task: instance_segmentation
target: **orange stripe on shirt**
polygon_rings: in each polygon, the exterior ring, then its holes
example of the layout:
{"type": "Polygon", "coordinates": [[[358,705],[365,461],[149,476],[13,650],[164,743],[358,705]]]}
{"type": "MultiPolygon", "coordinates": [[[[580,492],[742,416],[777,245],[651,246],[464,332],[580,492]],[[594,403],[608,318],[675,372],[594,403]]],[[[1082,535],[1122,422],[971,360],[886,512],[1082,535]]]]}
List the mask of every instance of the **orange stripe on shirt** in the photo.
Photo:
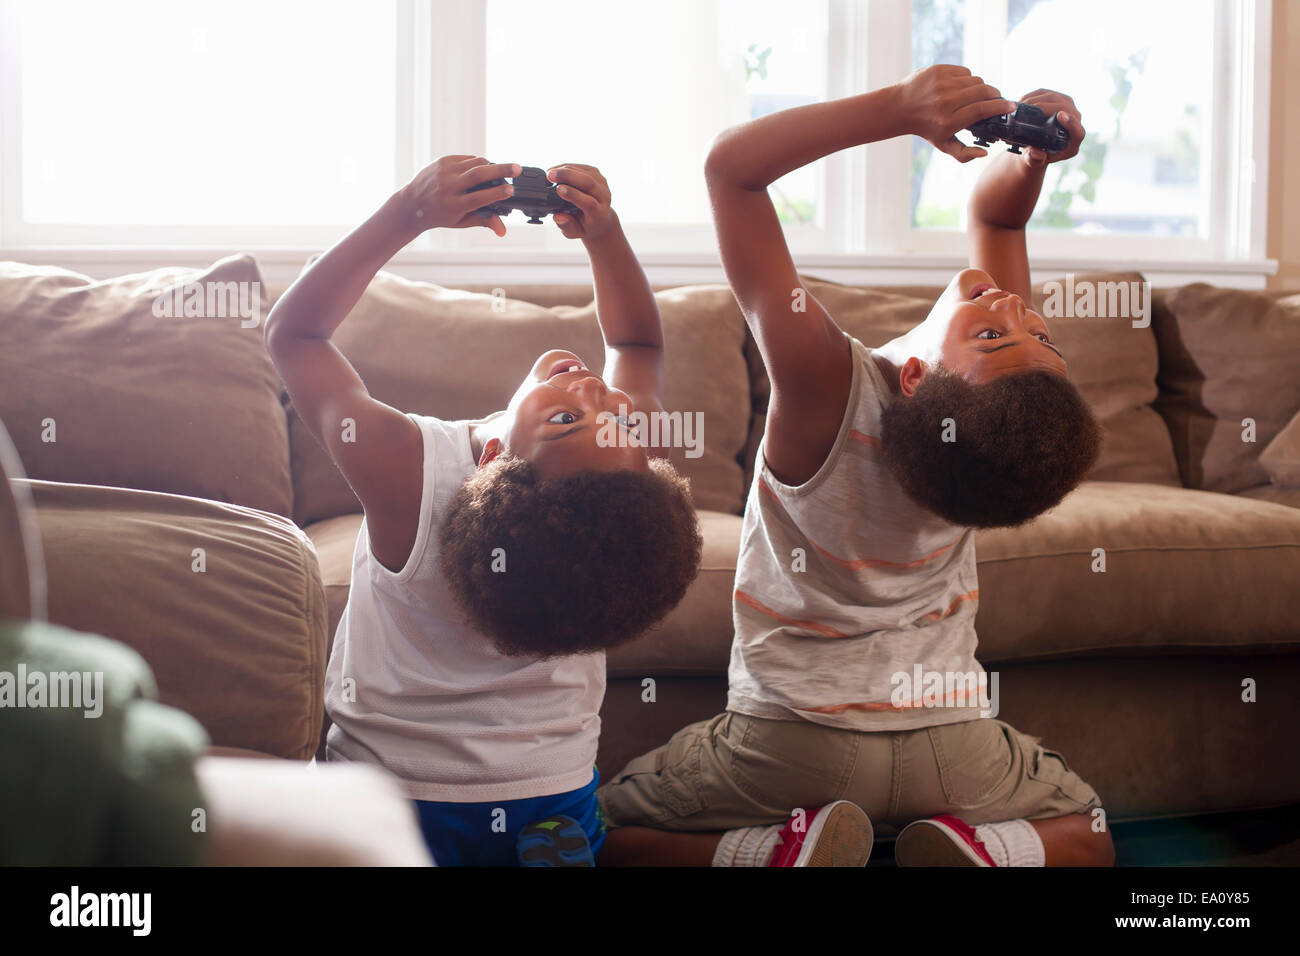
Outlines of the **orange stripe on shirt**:
{"type": "Polygon", "coordinates": [[[827,637],[834,638],[843,638],[849,635],[830,627],[810,621],[802,621],[785,616],[767,606],[739,589],[735,589],[734,594],[736,599],[765,615],[786,624],[817,632],[827,637]]]}
{"type": "Polygon", "coordinates": [[[759,477],[759,488],[761,492],[766,494],[779,504],[784,505],[780,498],[766,482],[766,481],[759,477]]]}
{"type": "Polygon", "coordinates": [[[881,439],[850,428],[848,436],[851,439],[873,448],[877,449],[881,448],[881,439]]]}
{"type": "Polygon", "coordinates": [[[946,611],[942,612],[937,611],[931,612],[925,615],[924,619],[931,622],[940,620],[954,613],[962,602],[978,598],[979,591],[976,589],[959,596],[952,602],[946,611]]]}
{"type": "MultiPolygon", "coordinates": [[[[876,568],[912,569],[923,565],[942,555],[962,540],[960,536],[948,545],[944,546],[929,554],[909,562],[902,562],[876,558],[850,559],[841,557],[820,546],[805,535],[805,538],[814,550],[834,563],[848,570],[855,571],[876,568]]],[[[758,481],[760,492],[768,496],[784,509],[784,504],[776,492],[760,477],[758,481]]],[[[877,440],[858,432],[850,434],[861,435],[863,439],[877,440]]]]}
{"type": "Polygon", "coordinates": [[[802,710],[813,713],[830,714],[837,714],[847,711],[866,711],[873,712],[906,710],[912,708],[911,703],[900,707],[896,706],[890,701],[885,702],[871,702],[849,703],[816,707],[798,708],[802,710]]]}
{"type": "MultiPolygon", "coordinates": [[[[849,711],[881,712],[888,711],[902,711],[916,709],[929,709],[940,706],[948,706],[949,701],[955,702],[960,693],[967,699],[978,694],[977,691],[951,691],[942,697],[943,705],[937,702],[916,704],[909,702],[902,705],[895,705],[892,701],[880,702],[866,702],[848,703],[815,707],[797,708],[812,713],[837,714],[849,711]]],[[[977,703],[966,705],[970,707],[980,706],[977,695],[977,703]]]]}
{"type": "Polygon", "coordinates": [[[948,551],[960,541],[960,537],[951,543],[921,558],[908,562],[899,562],[873,558],[859,559],[848,559],[837,556],[813,542],[809,542],[815,550],[833,562],[849,570],[862,570],[870,568],[885,568],[908,569],[919,567],[933,560],[948,551]]]}

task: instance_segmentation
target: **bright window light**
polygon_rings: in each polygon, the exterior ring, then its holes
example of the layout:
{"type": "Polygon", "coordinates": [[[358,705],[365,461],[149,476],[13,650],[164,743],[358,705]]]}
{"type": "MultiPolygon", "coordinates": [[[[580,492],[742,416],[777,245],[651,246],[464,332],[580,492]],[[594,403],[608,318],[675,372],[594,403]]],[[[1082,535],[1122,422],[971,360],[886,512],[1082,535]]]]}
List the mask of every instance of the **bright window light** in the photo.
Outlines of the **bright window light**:
{"type": "Polygon", "coordinates": [[[393,186],[395,163],[395,10],[392,3],[339,0],[227,0],[203,8],[161,0],[116,0],[112,3],[65,0],[26,0],[17,4],[22,66],[21,133],[23,219],[30,223],[307,225],[359,222],[393,186]]]}
{"type": "MultiPolygon", "coordinates": [[[[1084,235],[1131,234],[1201,238],[1208,237],[1210,190],[1209,174],[1214,40],[1214,0],[1181,0],[1173,16],[1168,5],[1120,0],[913,0],[913,65],[918,68],[937,62],[985,62],[975,66],[1011,100],[1042,87],[1070,94],[1081,112],[1087,135],[1080,156],[1049,169],[1031,228],[1084,235]],[[991,11],[1006,23],[1000,36],[986,36],[991,11]],[[1083,49],[1088,56],[1068,55],[1083,49]]],[[[912,148],[912,226],[921,228],[954,229],[964,226],[965,201],[983,165],[951,163],[918,139],[912,148]]],[[[1006,149],[1001,143],[992,146],[990,154],[1006,149]]]]}
{"type": "MultiPolygon", "coordinates": [[[[573,161],[598,166],[608,179],[622,220],[642,224],[707,226],[711,221],[703,174],[704,157],[713,138],[725,127],[779,109],[827,98],[827,3],[800,3],[797,17],[784,0],[665,0],[652,4],[609,3],[604,0],[568,0],[559,16],[551,8],[542,16],[534,0],[487,0],[486,105],[488,158],[542,166],[573,161]]],[[[820,165],[795,172],[774,185],[771,192],[785,222],[815,224],[819,211],[820,165]]]]}

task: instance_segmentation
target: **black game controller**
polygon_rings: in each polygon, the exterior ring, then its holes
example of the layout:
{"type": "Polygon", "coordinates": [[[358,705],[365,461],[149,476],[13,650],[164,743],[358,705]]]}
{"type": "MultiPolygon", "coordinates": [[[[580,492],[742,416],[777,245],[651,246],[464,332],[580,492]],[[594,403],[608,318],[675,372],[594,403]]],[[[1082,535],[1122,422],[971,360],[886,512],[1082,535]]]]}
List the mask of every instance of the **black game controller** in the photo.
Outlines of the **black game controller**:
{"type": "Polygon", "coordinates": [[[1068,147],[1070,140],[1069,131],[1061,126],[1054,115],[1049,117],[1038,106],[1018,102],[1014,112],[991,117],[973,124],[968,130],[976,136],[975,145],[985,147],[998,140],[1008,143],[1008,152],[1021,153],[1021,147],[1035,148],[1048,152],[1058,152],[1068,147]]]}
{"type": "MultiPolygon", "coordinates": [[[[542,168],[523,166],[519,175],[510,180],[515,189],[512,196],[477,209],[479,216],[487,217],[494,214],[504,216],[517,209],[527,215],[529,223],[540,224],[542,216],[560,212],[576,215],[580,212],[575,205],[559,197],[556,185],[548,180],[542,168]]],[[[480,184],[468,191],[479,191],[493,188],[507,183],[508,179],[498,178],[480,184]]]]}

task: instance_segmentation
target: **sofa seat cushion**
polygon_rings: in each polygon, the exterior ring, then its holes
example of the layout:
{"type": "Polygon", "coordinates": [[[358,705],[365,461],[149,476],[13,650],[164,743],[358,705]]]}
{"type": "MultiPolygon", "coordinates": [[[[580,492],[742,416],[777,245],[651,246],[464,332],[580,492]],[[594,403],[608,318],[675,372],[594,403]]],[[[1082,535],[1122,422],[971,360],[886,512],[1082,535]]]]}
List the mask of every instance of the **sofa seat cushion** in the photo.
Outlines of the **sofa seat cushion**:
{"type": "Polygon", "coordinates": [[[259,270],[250,256],[224,258],[208,268],[166,268],[98,281],[63,269],[0,261],[0,412],[29,478],[134,488],[214,499],[289,516],[292,506],[287,420],[280,400],[281,384],[263,342],[264,303],[259,270]]]}
{"type": "MultiPolygon", "coordinates": [[[[732,634],[731,601],[742,519],[735,515],[710,511],[699,511],[703,547],[700,571],[681,602],[656,629],[608,655],[610,677],[674,674],[725,674],[732,634]]],[[[316,546],[329,610],[329,630],[331,641],[348,598],[353,551],[363,516],[356,514],[327,519],[307,527],[306,532],[316,546]]]]}
{"type": "Polygon", "coordinates": [[[34,481],[29,486],[47,569],[50,620],[61,625],[114,638],[136,650],[153,671],[163,703],[189,713],[206,729],[214,746],[236,747],[288,758],[308,759],[314,754],[322,718],[327,612],[315,554],[308,538],[286,518],[243,507],[194,498],[125,489],[34,481]]]}
{"type": "MultiPolygon", "coordinates": [[[[1248,498],[1147,484],[1097,481],[1085,483],[1055,508],[1021,528],[978,532],[976,550],[980,588],[978,658],[986,664],[1077,656],[1107,657],[1140,654],[1251,652],[1300,646],[1300,621],[1291,599],[1300,576],[1300,509],[1248,498]],[[1093,571],[1095,549],[1105,549],[1105,572],[1093,571]]],[[[726,675],[731,635],[729,582],[726,613],[697,614],[690,598],[706,593],[699,583],[660,629],[610,655],[610,677],[726,675]]],[[[705,561],[719,601],[739,547],[738,522],[730,536],[721,535],[725,526],[707,527],[705,561]]]]}
{"type": "MultiPolygon", "coordinates": [[[[1300,576],[1300,509],[1249,498],[1138,483],[1086,482],[1057,507],[1020,528],[978,532],[976,548],[980,589],[978,658],[987,664],[1078,656],[1110,656],[1143,653],[1242,652],[1300,645],[1300,622],[1289,599],[1300,576]],[[1093,571],[1096,549],[1105,549],[1105,572],[1093,571]]],[[[681,603],[659,627],[609,655],[609,677],[726,675],[732,635],[731,601],[742,519],[726,513],[700,512],[705,547],[700,574],[681,603]]],[[[352,515],[321,522],[306,529],[318,549],[329,603],[331,634],[346,603],[353,547],[362,516],[352,515]]]]}
{"type": "Polygon", "coordinates": [[[1281,486],[1274,484],[1267,484],[1235,493],[1239,496],[1277,503],[1300,509],[1300,486],[1281,486]]]}
{"type": "MultiPolygon", "coordinates": [[[[978,532],[976,550],[980,588],[978,658],[986,664],[1077,656],[1109,657],[1142,654],[1249,652],[1300,646],[1300,621],[1291,599],[1300,576],[1300,510],[1249,498],[1138,483],[1086,482],[1056,508],[1021,528],[978,532]],[[1106,572],[1093,572],[1097,548],[1105,549],[1106,572]]],[[[705,523],[705,571],[675,613],[657,630],[610,655],[609,677],[726,675],[731,637],[730,596],[739,541],[739,519],[719,516],[705,523]],[[704,607],[692,600],[707,597],[721,606],[704,607]]]]}
{"type": "Polygon", "coordinates": [[[360,513],[337,516],[308,525],[304,530],[316,549],[327,607],[327,649],[332,650],[334,634],[348,600],[353,557],[357,536],[364,518],[360,513]]]}
{"type": "Polygon", "coordinates": [[[654,675],[687,675],[705,673],[726,673],[733,633],[732,600],[743,519],[738,516],[714,512],[699,512],[703,545],[700,572],[681,602],[660,625],[636,640],[608,653],[609,678],[624,677],[642,678],[654,675]]]}
{"type": "MultiPolygon", "coordinates": [[[[504,408],[538,357],[554,347],[572,350],[597,370],[603,365],[603,347],[594,305],[545,307],[514,297],[511,290],[497,290],[499,295],[472,293],[409,280],[381,271],[331,339],[358,371],[373,396],[401,410],[449,419],[478,418],[504,408]]],[[[696,507],[738,513],[743,509],[744,481],[741,459],[751,421],[750,387],[744,352],[745,324],[727,285],[674,288],[657,294],[668,358],[665,365],[664,408],[690,417],[697,430],[685,437],[698,445],[673,461],[691,482],[696,507]]],[[[359,502],[328,456],[297,417],[291,413],[290,432],[296,519],[301,526],[360,510],[359,502]]]]}
{"type": "Polygon", "coordinates": [[[1134,483],[1086,482],[1055,508],[1020,528],[977,533],[980,591],[978,656],[984,663],[1137,652],[1251,651],[1300,645],[1300,622],[1294,602],[1296,581],[1300,580],[1300,510],[1244,497],[1134,483]]]}

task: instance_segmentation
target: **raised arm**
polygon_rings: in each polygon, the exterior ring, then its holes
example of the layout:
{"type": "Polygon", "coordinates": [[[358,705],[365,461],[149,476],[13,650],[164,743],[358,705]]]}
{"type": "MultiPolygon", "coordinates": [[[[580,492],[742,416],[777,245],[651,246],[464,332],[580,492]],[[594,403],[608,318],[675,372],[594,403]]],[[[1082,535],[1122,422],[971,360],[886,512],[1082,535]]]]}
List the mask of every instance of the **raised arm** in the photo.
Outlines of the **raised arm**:
{"type": "Polygon", "coordinates": [[[468,188],[488,180],[518,174],[517,164],[491,164],[474,156],[444,157],[424,169],[368,219],[316,260],[279,299],[265,323],[265,338],[269,352],[305,425],[327,450],[364,506],[373,552],[388,567],[397,571],[405,564],[417,533],[422,482],[422,440],[418,428],[405,414],[372,398],[358,374],[330,339],[381,267],[398,251],[425,229],[441,226],[460,227],[484,225],[503,235],[505,228],[498,217],[480,218],[474,210],[509,195],[510,185],[466,195],[468,188]]]}
{"type": "Polygon", "coordinates": [[[739,304],[755,336],[773,386],[764,445],[767,463],[780,480],[799,485],[814,475],[834,443],[852,379],[850,351],[842,332],[801,284],[767,187],[786,173],[842,149],[907,134],[916,134],[963,162],[986,154],[984,150],[962,144],[954,133],[981,119],[1010,110],[1010,103],[962,66],[941,65],[919,71],[890,87],[844,99],[782,111],[734,127],[719,135],[708,156],[706,174],[723,266],[739,304]]]}
{"type": "Polygon", "coordinates": [[[1003,290],[1016,293],[1028,304],[1032,294],[1025,230],[1039,197],[1048,165],[1077,155],[1085,133],[1078,110],[1071,98],[1053,91],[1039,89],[1020,100],[1039,107],[1050,116],[1054,111],[1058,120],[1071,134],[1070,145],[1065,150],[1050,154],[1031,148],[1020,154],[1005,152],[994,159],[980,177],[972,194],[968,210],[968,235],[971,243],[970,266],[988,273],[1003,290]]]}
{"type": "Polygon", "coordinates": [[[558,194],[579,208],[578,217],[559,212],[553,219],[566,237],[582,240],[591,264],[597,316],[605,347],[604,380],[627,394],[642,411],[653,411],[662,409],[664,346],[661,318],[651,287],[611,205],[611,191],[605,178],[595,166],[565,164],[548,169],[548,178],[557,183],[558,194]]]}

